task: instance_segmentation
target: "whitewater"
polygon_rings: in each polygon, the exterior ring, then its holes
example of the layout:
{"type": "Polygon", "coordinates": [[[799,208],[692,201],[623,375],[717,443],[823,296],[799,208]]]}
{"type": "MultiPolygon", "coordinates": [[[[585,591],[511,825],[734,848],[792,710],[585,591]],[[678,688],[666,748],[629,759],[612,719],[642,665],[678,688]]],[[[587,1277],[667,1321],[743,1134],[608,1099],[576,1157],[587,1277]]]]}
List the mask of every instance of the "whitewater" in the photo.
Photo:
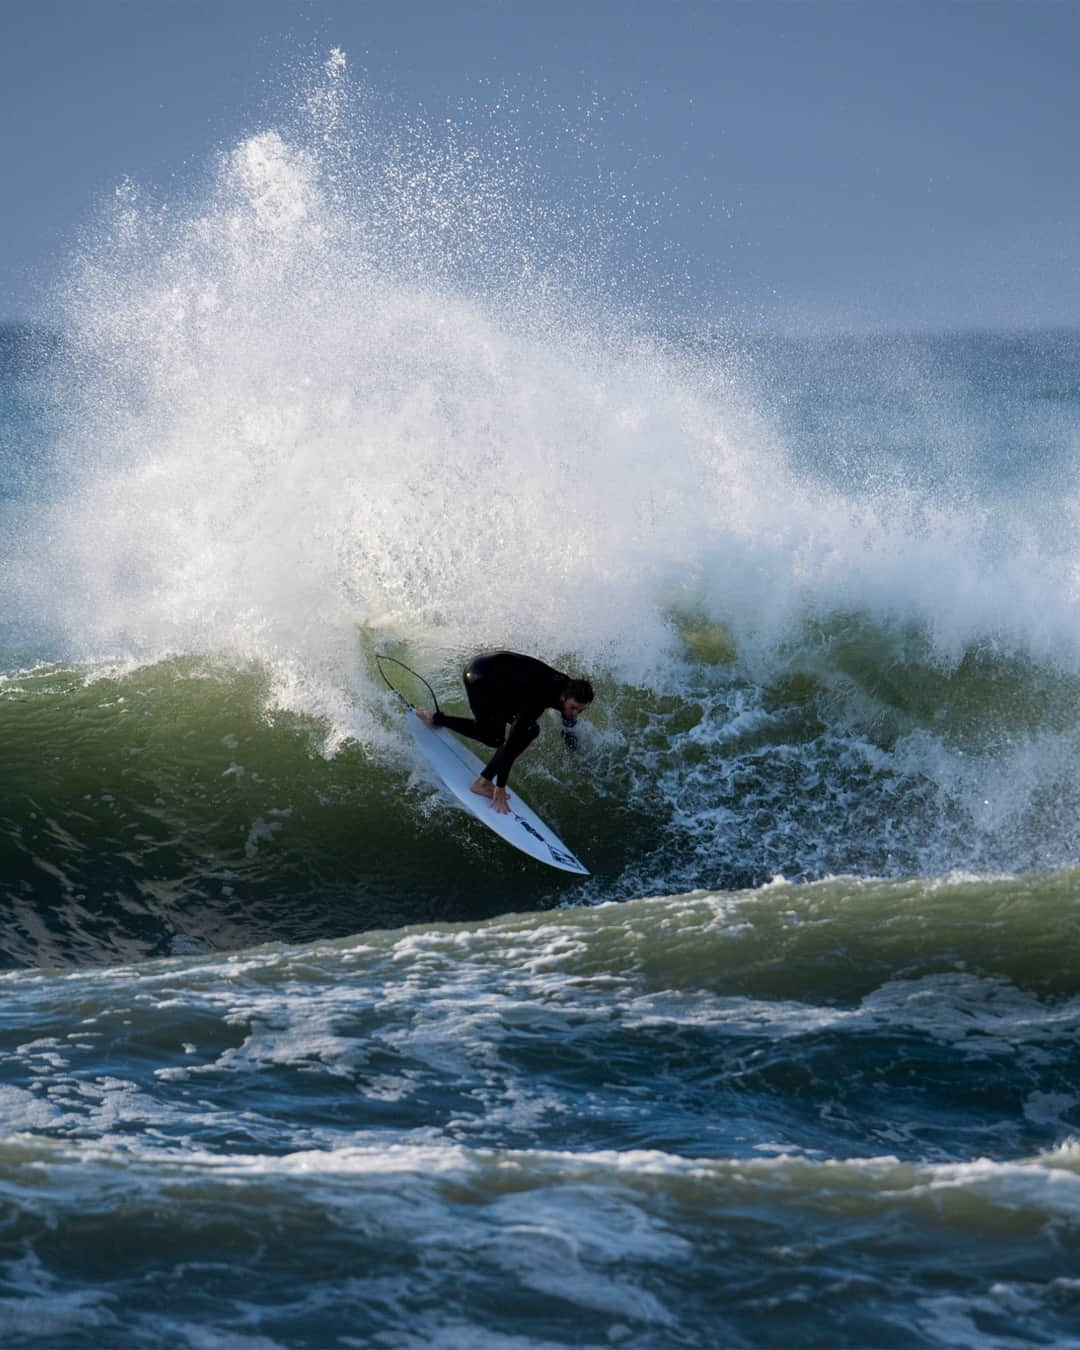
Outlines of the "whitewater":
{"type": "Polygon", "coordinates": [[[1080,701],[1080,334],[795,337],[684,317],[626,197],[580,172],[576,197],[558,193],[502,116],[432,127],[360,86],[336,51],[266,120],[168,192],[125,181],[84,229],[39,327],[0,329],[0,888],[5,918],[0,937],[0,1341],[13,1347],[232,1347],[971,1346],[1080,1345],[1077,756],[1080,701]],[[598,693],[571,758],[552,724],[514,769],[521,790],[593,873],[578,881],[524,859],[453,808],[418,755],[373,659],[382,650],[422,672],[451,711],[470,655],[505,646],[589,675],[598,693]]]}

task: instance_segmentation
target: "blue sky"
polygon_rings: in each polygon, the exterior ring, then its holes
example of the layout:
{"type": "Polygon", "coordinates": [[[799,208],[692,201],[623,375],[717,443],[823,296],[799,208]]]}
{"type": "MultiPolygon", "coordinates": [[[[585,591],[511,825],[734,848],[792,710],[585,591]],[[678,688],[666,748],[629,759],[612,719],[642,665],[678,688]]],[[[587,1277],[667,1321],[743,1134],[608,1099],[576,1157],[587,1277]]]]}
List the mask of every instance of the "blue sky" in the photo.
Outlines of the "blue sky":
{"type": "MultiPolygon", "coordinates": [[[[272,123],[288,100],[289,70],[336,45],[381,98],[434,123],[501,100],[524,109],[516,129],[527,142],[546,109],[565,123],[592,105],[601,111],[589,123],[596,163],[630,193],[650,200],[657,255],[689,276],[696,318],[811,330],[1070,326],[1080,323],[1080,173],[1080,4],[1070,0],[748,0],[383,0],[4,0],[0,7],[0,144],[4,205],[0,223],[0,318],[31,317],[97,203],[126,177],[168,192],[210,164],[217,149],[272,123]]],[[[563,166],[557,155],[544,161],[556,196],[563,166]]]]}

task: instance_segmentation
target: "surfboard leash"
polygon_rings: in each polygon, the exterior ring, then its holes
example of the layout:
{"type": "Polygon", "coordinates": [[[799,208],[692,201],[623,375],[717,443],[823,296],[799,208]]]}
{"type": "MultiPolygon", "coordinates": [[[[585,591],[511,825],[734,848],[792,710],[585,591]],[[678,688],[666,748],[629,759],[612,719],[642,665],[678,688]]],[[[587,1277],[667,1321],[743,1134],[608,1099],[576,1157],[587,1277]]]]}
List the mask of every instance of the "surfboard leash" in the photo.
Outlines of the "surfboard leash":
{"type": "Polygon", "coordinates": [[[422,683],[430,694],[435,711],[439,712],[439,706],[434,690],[424,677],[397,659],[381,653],[375,653],[375,658],[380,674],[387,686],[404,705],[408,710],[414,710],[414,707],[392,683],[383,669],[382,662],[388,662],[394,664],[407,672],[422,683]]]}

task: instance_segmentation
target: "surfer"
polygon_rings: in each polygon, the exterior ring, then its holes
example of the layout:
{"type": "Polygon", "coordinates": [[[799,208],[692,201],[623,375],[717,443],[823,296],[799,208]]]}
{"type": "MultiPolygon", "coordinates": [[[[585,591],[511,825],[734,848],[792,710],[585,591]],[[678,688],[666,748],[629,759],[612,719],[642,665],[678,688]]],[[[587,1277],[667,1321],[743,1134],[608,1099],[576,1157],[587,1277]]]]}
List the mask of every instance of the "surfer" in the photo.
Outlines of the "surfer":
{"type": "Polygon", "coordinates": [[[570,749],[576,749],[575,722],[593,700],[593,688],[587,679],[573,678],[532,657],[505,650],[476,656],[464,670],[463,677],[473,718],[450,716],[438,711],[417,710],[417,714],[429,728],[443,727],[493,748],[497,751],[470,787],[473,792],[489,798],[496,813],[509,813],[509,796],[506,786],[513,762],[539,734],[538,718],[548,707],[561,712],[563,737],[570,749]]]}

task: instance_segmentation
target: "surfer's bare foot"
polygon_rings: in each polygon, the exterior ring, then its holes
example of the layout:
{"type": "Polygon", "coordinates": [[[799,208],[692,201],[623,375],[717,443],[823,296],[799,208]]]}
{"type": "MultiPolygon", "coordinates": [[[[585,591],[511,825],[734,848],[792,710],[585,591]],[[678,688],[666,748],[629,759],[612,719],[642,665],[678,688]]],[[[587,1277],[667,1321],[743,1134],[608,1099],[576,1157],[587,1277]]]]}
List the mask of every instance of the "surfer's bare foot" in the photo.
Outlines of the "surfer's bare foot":
{"type": "Polygon", "coordinates": [[[434,715],[426,709],[416,709],[416,715],[428,729],[435,729],[434,715]]]}
{"type": "Polygon", "coordinates": [[[476,779],[471,786],[471,791],[487,798],[491,801],[493,809],[500,814],[508,814],[510,810],[509,795],[505,788],[495,785],[489,780],[481,776],[476,779]]]}

